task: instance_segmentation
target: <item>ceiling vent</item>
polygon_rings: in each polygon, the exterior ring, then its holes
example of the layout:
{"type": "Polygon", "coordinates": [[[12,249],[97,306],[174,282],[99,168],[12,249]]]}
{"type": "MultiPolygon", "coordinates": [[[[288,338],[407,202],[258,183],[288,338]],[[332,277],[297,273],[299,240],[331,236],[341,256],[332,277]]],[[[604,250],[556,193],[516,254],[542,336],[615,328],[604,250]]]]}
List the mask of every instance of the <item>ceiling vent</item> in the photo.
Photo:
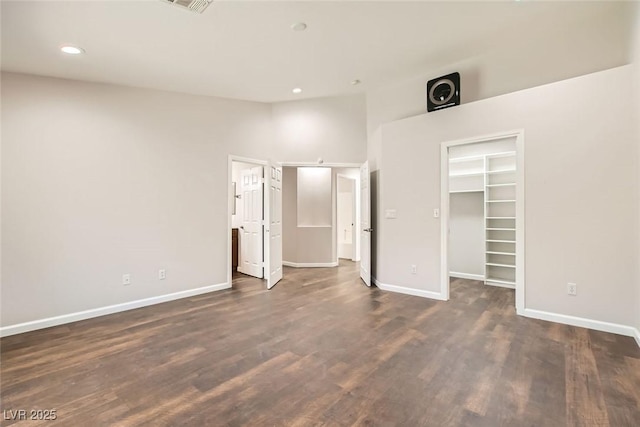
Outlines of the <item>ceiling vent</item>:
{"type": "Polygon", "coordinates": [[[184,8],[194,12],[201,13],[206,9],[213,0],[161,0],[164,2],[172,4],[181,8],[184,8]]]}

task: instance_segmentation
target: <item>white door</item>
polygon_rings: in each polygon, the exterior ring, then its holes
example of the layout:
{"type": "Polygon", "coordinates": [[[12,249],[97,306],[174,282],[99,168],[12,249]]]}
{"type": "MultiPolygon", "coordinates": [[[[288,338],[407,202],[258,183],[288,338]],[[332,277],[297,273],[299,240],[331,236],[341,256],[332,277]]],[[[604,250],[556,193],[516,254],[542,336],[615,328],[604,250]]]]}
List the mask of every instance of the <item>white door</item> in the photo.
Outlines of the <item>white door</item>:
{"type": "Polygon", "coordinates": [[[282,247],[282,167],[273,165],[270,163],[267,168],[268,172],[265,180],[268,188],[268,198],[266,199],[265,214],[265,223],[269,225],[265,230],[265,252],[267,284],[267,288],[270,289],[283,278],[282,247]]]}
{"type": "Polygon", "coordinates": [[[369,170],[367,161],[360,168],[360,241],[361,261],[360,276],[367,286],[371,286],[371,234],[373,230],[371,227],[370,202],[369,170]]]}
{"type": "Polygon", "coordinates": [[[243,208],[243,213],[242,224],[239,231],[240,237],[240,251],[238,271],[245,274],[260,278],[264,276],[263,269],[263,166],[256,166],[241,171],[241,189],[243,208]]]}

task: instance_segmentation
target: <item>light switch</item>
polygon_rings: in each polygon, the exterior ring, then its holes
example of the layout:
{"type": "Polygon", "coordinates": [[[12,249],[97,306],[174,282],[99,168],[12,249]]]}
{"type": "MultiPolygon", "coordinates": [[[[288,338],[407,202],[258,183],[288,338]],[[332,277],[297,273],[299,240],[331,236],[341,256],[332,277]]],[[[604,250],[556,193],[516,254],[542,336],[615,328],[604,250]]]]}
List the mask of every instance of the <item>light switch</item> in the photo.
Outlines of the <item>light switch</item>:
{"type": "Polygon", "coordinates": [[[435,208],[437,209],[433,209],[433,217],[435,218],[439,218],[440,216],[440,214],[439,209],[435,208]]]}
{"type": "Polygon", "coordinates": [[[386,209],[385,212],[385,218],[389,219],[393,219],[397,218],[397,211],[394,209],[386,209]]]}

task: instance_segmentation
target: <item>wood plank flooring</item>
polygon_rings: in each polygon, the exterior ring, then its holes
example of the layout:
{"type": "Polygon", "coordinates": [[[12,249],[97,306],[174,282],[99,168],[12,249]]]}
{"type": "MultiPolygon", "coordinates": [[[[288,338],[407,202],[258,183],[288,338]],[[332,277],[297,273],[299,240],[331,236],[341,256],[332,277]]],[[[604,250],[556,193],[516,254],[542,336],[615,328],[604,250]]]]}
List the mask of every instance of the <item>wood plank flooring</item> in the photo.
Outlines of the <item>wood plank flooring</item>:
{"type": "Polygon", "coordinates": [[[270,291],[265,291],[262,281],[240,275],[234,278],[232,289],[1,339],[1,425],[94,426],[440,426],[640,426],[640,350],[631,338],[515,316],[513,291],[471,281],[453,280],[449,303],[366,288],[360,283],[356,264],[345,262],[335,269],[285,269],[285,279],[270,291]],[[12,414],[20,410],[56,409],[55,421],[10,420],[12,414]]]}

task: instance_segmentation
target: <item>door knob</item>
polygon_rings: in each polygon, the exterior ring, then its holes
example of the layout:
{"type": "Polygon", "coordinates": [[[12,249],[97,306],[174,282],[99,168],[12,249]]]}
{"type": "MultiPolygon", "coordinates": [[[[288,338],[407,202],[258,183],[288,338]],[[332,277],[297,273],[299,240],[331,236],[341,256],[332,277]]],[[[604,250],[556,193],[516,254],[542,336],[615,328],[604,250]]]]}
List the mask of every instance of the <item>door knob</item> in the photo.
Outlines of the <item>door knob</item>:
{"type": "Polygon", "coordinates": [[[363,229],[363,231],[368,232],[372,232],[373,230],[373,228],[365,228],[367,229],[363,229]]]}

